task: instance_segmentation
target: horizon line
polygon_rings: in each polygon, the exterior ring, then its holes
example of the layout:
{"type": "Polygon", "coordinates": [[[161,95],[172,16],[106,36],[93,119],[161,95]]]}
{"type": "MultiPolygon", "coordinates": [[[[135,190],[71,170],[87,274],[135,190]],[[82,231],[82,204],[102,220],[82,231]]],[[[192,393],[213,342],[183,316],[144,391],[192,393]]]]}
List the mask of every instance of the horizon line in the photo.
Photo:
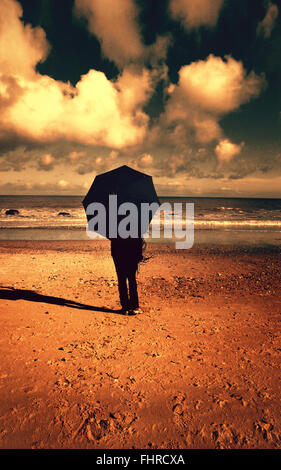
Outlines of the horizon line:
{"type": "MultiPolygon", "coordinates": [[[[228,199],[281,199],[281,195],[279,196],[220,196],[203,196],[191,195],[187,196],[181,195],[182,196],[170,195],[162,196],[164,195],[158,195],[158,198],[173,198],[177,199],[184,198],[201,198],[228,199]]],[[[72,194],[74,195],[68,194],[0,194],[0,197],[56,197],[85,197],[85,194],[79,195],[81,194],[72,194]]]]}

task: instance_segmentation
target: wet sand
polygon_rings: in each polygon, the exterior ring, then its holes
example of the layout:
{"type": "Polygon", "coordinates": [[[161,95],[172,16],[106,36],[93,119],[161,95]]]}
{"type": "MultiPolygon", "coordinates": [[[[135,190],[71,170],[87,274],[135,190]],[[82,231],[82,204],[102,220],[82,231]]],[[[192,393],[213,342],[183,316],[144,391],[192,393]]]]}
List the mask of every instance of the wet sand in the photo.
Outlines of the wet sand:
{"type": "Polygon", "coordinates": [[[174,250],[173,245],[149,244],[146,253],[153,258],[140,267],[138,278],[142,314],[132,317],[120,316],[116,277],[107,242],[80,241],[40,242],[1,241],[0,334],[0,448],[119,448],[179,448],[208,449],[280,448],[281,430],[280,401],[280,253],[276,250],[205,246],[195,247],[190,250],[174,250]]]}

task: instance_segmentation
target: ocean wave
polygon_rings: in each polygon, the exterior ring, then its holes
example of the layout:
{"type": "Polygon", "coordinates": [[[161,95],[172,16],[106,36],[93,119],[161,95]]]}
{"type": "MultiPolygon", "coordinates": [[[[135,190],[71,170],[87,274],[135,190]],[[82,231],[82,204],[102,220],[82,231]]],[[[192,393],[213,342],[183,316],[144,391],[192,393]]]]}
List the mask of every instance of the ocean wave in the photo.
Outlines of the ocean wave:
{"type": "Polygon", "coordinates": [[[225,227],[229,227],[254,228],[252,229],[259,228],[268,228],[272,227],[281,228],[281,220],[233,220],[219,221],[209,220],[207,221],[201,220],[194,222],[195,227],[221,228],[225,227]]]}
{"type": "MultiPolygon", "coordinates": [[[[194,220],[194,226],[195,230],[221,230],[225,229],[256,230],[281,230],[281,220],[194,220]]],[[[46,221],[31,221],[27,224],[23,224],[18,221],[17,222],[10,220],[8,223],[0,224],[0,230],[30,230],[34,229],[47,230],[87,230],[87,225],[84,220],[82,221],[78,219],[76,221],[72,220],[71,223],[66,224],[50,223],[43,223],[46,221]]],[[[156,228],[160,225],[160,230],[172,228],[184,229],[192,224],[192,220],[180,220],[168,221],[153,219],[151,223],[151,228],[156,228]]]]}

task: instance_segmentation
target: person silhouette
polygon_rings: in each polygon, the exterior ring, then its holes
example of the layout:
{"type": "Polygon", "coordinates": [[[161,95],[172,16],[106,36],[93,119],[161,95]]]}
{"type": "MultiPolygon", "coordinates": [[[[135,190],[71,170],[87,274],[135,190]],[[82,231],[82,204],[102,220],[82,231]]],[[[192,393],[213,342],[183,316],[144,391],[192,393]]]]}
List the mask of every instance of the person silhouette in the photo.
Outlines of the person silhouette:
{"type": "Polygon", "coordinates": [[[141,238],[115,238],[111,240],[111,254],[114,262],[118,280],[118,286],[120,301],[122,309],[122,313],[128,315],[134,315],[140,312],[139,307],[139,302],[136,277],[136,273],[138,268],[138,264],[143,260],[143,252],[144,240],[141,238]]]}

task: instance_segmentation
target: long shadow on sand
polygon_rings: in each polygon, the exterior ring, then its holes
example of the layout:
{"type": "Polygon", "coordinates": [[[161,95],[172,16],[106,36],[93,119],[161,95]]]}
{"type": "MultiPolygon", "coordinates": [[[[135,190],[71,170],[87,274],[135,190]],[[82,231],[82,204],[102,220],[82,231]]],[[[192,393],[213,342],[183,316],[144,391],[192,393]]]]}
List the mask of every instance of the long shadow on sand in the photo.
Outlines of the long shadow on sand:
{"type": "Polygon", "coordinates": [[[1,286],[0,291],[0,299],[13,300],[18,300],[20,299],[33,302],[45,303],[64,306],[72,308],[110,313],[121,314],[121,310],[116,310],[110,309],[103,307],[92,306],[84,304],[74,301],[62,298],[40,294],[33,290],[29,290],[17,289],[13,287],[1,286]]]}

